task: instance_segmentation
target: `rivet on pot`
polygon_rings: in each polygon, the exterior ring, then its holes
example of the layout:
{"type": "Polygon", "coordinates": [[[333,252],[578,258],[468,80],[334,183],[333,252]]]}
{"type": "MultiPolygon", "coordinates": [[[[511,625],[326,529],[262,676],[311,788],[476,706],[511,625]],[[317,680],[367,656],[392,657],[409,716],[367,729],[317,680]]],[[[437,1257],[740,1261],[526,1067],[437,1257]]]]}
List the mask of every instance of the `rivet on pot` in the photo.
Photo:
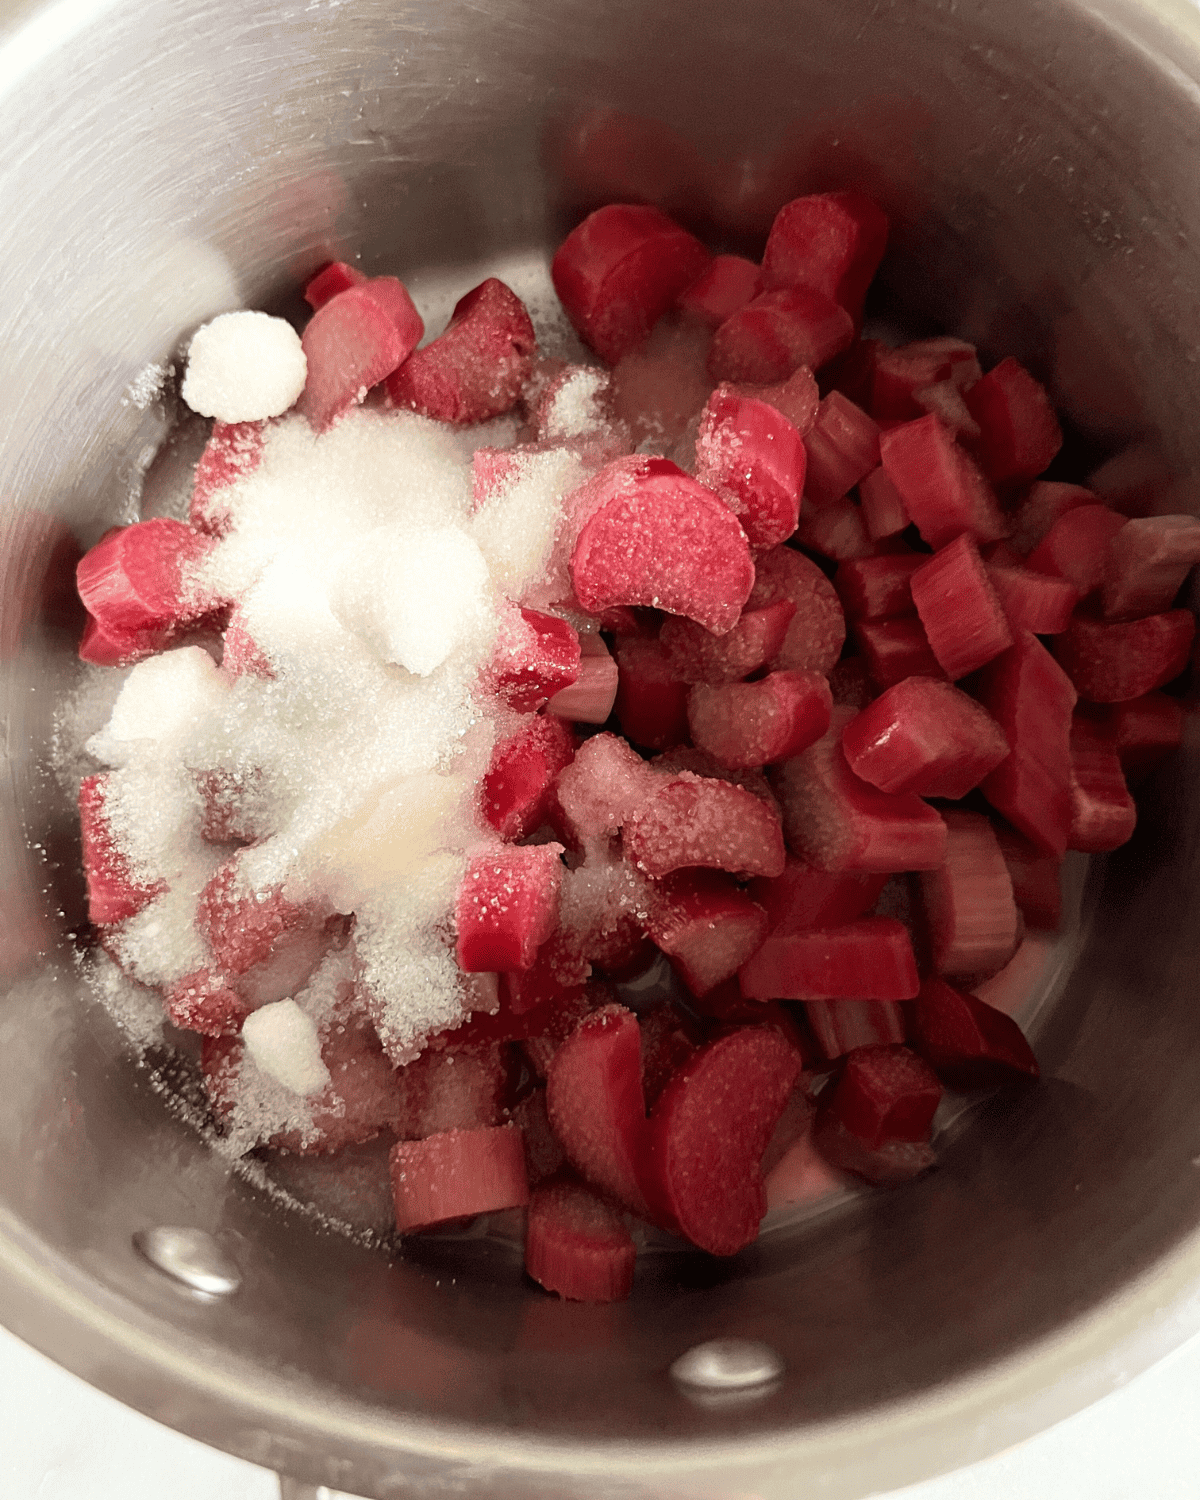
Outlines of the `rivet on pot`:
{"type": "Polygon", "coordinates": [[[192,1228],[161,1226],[139,1231],[132,1236],[134,1248],[154,1267],[192,1291],[206,1298],[218,1298],[232,1295],[241,1285],[241,1274],[230,1257],[210,1233],[192,1228]]]}
{"type": "Polygon", "coordinates": [[[690,1390],[708,1394],[762,1391],[779,1379],[784,1370],[784,1363],[778,1354],[766,1343],[737,1339],[717,1339],[695,1346],[673,1362],[669,1371],[676,1383],[690,1390]]]}

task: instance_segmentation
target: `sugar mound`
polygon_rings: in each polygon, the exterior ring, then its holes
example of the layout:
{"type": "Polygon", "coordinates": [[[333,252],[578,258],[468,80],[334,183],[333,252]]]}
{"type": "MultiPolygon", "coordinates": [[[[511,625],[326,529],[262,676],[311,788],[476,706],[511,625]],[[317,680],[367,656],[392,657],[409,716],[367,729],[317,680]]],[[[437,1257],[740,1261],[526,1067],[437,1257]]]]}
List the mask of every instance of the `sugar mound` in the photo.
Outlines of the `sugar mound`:
{"type": "Polygon", "coordinates": [[[210,721],[220,714],[230,686],[207,651],[195,645],[149,658],[131,668],[105,727],[89,740],[86,747],[95,758],[113,767],[127,763],[139,743],[196,748],[210,721]]]}
{"type": "Polygon", "coordinates": [[[286,412],[303,391],[307,373],[307,362],[298,333],[284,320],[264,313],[244,310],[222,314],[198,330],[189,346],[187,371],[181,389],[183,399],[196,413],[226,423],[263,420],[286,412]]]}
{"type": "Polygon", "coordinates": [[[317,1027],[292,999],[284,999],[255,1010],[245,1021],[242,1032],[247,1051],[261,1070],[295,1093],[308,1096],[320,1092],[330,1081],[330,1073],[321,1056],[317,1027]]]}
{"type": "Polygon", "coordinates": [[[586,473],[579,457],[568,448],[553,448],[545,451],[520,454],[514,463],[512,477],[474,515],[471,531],[490,569],[496,586],[512,599],[524,603],[532,602],[534,590],[549,603],[570,596],[570,585],[564,567],[553,580],[546,575],[563,518],[562,497],[582,483],[586,473]]]}

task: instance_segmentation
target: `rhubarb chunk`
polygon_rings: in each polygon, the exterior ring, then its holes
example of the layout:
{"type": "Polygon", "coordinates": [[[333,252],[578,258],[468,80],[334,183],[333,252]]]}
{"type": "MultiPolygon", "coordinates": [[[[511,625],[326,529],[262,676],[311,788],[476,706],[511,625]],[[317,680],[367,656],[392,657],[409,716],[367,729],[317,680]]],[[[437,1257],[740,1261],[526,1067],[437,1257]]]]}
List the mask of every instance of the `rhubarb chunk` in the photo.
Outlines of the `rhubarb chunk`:
{"type": "Polygon", "coordinates": [[[623,1300],[631,1291],[637,1247],[619,1215],[580,1183],[558,1178],[536,1187],[530,1199],[525,1244],[525,1268],[530,1277],[546,1289],[570,1300],[599,1303],[623,1300]]]}
{"type": "Polygon", "coordinates": [[[79,595],[97,629],[85,636],[79,652],[83,660],[99,665],[131,664],[164,649],[184,629],[211,614],[219,603],[196,585],[195,574],[214,544],[211,539],[172,519],[154,519],[112,530],[84,555],[76,568],[79,595]]]}
{"type": "Polygon", "coordinates": [[[964,398],[968,409],[980,428],[980,435],[973,444],[985,472],[994,483],[1033,479],[1045,470],[1062,446],[1062,433],[1047,392],[1015,358],[1009,356],[966,390],[964,398]]]}
{"type": "Polygon", "coordinates": [[[469,863],[456,901],[457,953],[458,966],[466,973],[495,972],[526,969],[533,964],[539,947],[551,933],[557,919],[562,873],[560,844],[510,847],[474,857],[469,863]]]}
{"type": "Polygon", "coordinates": [[[878,621],[860,621],[853,624],[853,634],[871,678],[882,690],[912,677],[927,677],[944,680],[945,674],[933,653],[921,621],[916,618],[894,618],[878,621]]]}
{"type": "Polygon", "coordinates": [[[635,744],[651,749],[665,750],[686,740],[688,685],[676,672],[662,645],[656,640],[629,639],[621,642],[617,647],[618,681],[615,709],[623,734],[635,744]]]}
{"type": "Polygon", "coordinates": [[[906,529],[910,520],[903,498],[881,465],[863,478],[858,487],[860,506],[868,536],[876,542],[896,535],[906,529]]]}
{"type": "Polygon", "coordinates": [[[902,1004],[894,1002],[858,1000],[806,1001],[805,1013],[823,1057],[829,1061],[834,1061],[861,1047],[904,1043],[906,1032],[902,1004]]]}
{"type": "Polygon", "coordinates": [[[1178,515],[1131,519],[1114,534],[1109,544],[1102,593],[1103,612],[1107,619],[1127,619],[1169,610],[1189,571],[1200,559],[1200,518],[1178,515]]]}
{"type": "Polygon", "coordinates": [[[988,576],[1003,609],[1012,633],[1027,631],[1037,635],[1056,635],[1066,629],[1080,597],[1079,591],[1066,579],[1035,572],[1029,569],[989,564],[987,568],[988,576]]]}
{"type": "Polygon", "coordinates": [[[962,993],[940,979],[931,977],[922,987],[913,1011],[913,1046],[946,1082],[957,1088],[984,1088],[1009,1083],[1021,1077],[1036,1078],[1039,1073],[1037,1061],[1018,1025],[1011,1018],[975,996],[962,993]]]}
{"type": "Polygon", "coordinates": [[[676,304],[682,311],[714,329],[753,298],[759,289],[759,267],[752,261],[737,255],[717,255],[699,275],[679,296],[676,304]]]}
{"type": "Polygon", "coordinates": [[[547,713],[572,722],[591,724],[604,724],[612,713],[619,684],[619,668],[599,634],[581,637],[581,658],[579,674],[575,682],[552,695],[546,705],[547,713]]]}
{"type": "Polygon", "coordinates": [[[800,753],[828,731],[832,700],[827,679],[822,674],[811,672],[773,672],[759,681],[715,686],[700,684],[692,688],[688,702],[688,720],[694,746],[706,751],[731,770],[750,769],[774,763],[800,753]]]}
{"type": "Polygon", "coordinates": [[[769,664],[776,670],[804,670],[828,673],[841,654],[846,632],[843,610],[834,587],[816,564],[791,548],[783,545],[758,556],[753,587],[748,600],[748,608],[755,610],[785,600],[793,604],[795,611],[782,647],[769,664]]]}
{"type": "Polygon", "coordinates": [[[977,702],[950,684],[923,677],[910,677],[888,689],[845,725],[841,745],[853,774],[884,792],[956,799],[966,795],[1006,758],[1010,748],[1001,727],[977,702]]]}
{"type": "Polygon", "coordinates": [[[800,286],[764,292],[730,316],[716,329],[708,357],[708,372],[713,380],[765,384],[783,381],[802,365],[816,371],[850,345],[854,336],[853,320],[843,307],[824,294],[800,286]]]}
{"type": "Polygon", "coordinates": [[[942,1096],[942,1087],[927,1063],[903,1046],[868,1046],[850,1053],[828,1102],[821,1103],[814,1136],[819,1151],[835,1165],[881,1185],[906,1180],[931,1165],[934,1158],[929,1143],[933,1116],[942,1096]]]}
{"type": "Polygon", "coordinates": [[[938,549],[966,532],[980,545],[1003,538],[1007,528],[988,482],[937,416],[931,415],[884,431],[879,441],[883,469],[901,497],[910,519],[930,546],[938,549]]]}
{"type": "Polygon", "coordinates": [[[913,615],[915,611],[911,587],[912,575],[929,560],[923,555],[899,554],[845,561],[839,566],[833,582],[849,617],[853,620],[879,620],[913,615]]]}
{"type": "Polygon", "coordinates": [[[770,547],[785,541],[796,530],[807,466],[805,443],[791,422],[768,404],[739,395],[731,386],[721,385],[704,408],[696,441],[696,478],[721,496],[737,515],[752,547],[770,547]]]}
{"type": "Polygon", "coordinates": [[[716,636],[694,622],[678,617],[668,617],[663,624],[658,640],[677,680],[688,684],[705,683],[715,685],[742,681],[774,659],[781,651],[796,609],[789,599],[755,609],[746,608],[734,629],[724,635],[716,636]]]}
{"type": "Polygon", "coordinates": [[[396,1143],[389,1157],[397,1226],[401,1234],[415,1232],[446,1221],[528,1204],[529,1198],[522,1132],[511,1124],[491,1128],[447,1131],[420,1141],[396,1143]]]}
{"type": "Polygon", "coordinates": [[[1111,541],[1127,524],[1124,517],[1101,504],[1086,504],[1071,507],[1056,521],[1036,548],[1031,551],[1027,560],[1030,570],[1064,579],[1071,584],[1082,598],[1098,587],[1104,579],[1111,541]]]}
{"type": "Polygon", "coordinates": [[[650,901],[644,929],[660,951],[665,952],[692,993],[701,997],[734,974],[759,947],[767,933],[767,913],[730,878],[717,872],[688,870],[669,876],[655,889],[650,901]]]}
{"type": "Polygon", "coordinates": [[[961,678],[989,662],[1012,644],[1012,634],[1003,608],[973,539],[964,534],[945,546],[913,573],[910,582],[913,600],[935,657],[949,679],[961,678]]]}
{"type": "Polygon", "coordinates": [[[578,678],[581,666],[581,639],[567,621],[538,611],[523,609],[503,613],[492,658],[483,675],[484,683],[512,708],[524,713],[539,707],[550,697],[571,686],[578,678]]]}
{"type": "Polygon", "coordinates": [[[354,286],[338,294],[317,310],[303,332],[302,343],[308,366],[306,384],[296,406],[317,432],[323,432],[339,417],[364,398],[367,391],[391,374],[407,358],[420,335],[420,331],[407,343],[385,308],[362,286],[354,286]]]}
{"type": "Polygon", "coordinates": [[[1020,934],[1011,878],[997,838],[986,816],[949,808],[942,813],[948,829],[946,860],[938,869],[921,873],[921,889],[930,935],[934,965],[940,974],[955,976],[983,976],[997,972],[1013,957],[1020,934]]]}
{"type": "Polygon", "coordinates": [[[826,999],[905,1000],[914,998],[920,985],[908,930],[898,920],[888,917],[869,917],[831,928],[771,935],[738,973],[742,995],[749,999],[822,1000],[826,999]]]}
{"type": "Polygon", "coordinates": [[[751,793],[728,782],[686,774],[669,781],[637,809],[625,826],[623,840],[628,859],[655,880],[680,868],[700,867],[720,869],[734,874],[774,876],[784,871],[785,859],[779,816],[751,793]]]}
{"type": "Polygon", "coordinates": [[[1136,807],[1129,793],[1120,760],[1113,745],[1086,720],[1077,715],[1071,732],[1071,774],[1072,818],[1068,848],[1087,853],[1109,852],[1121,846],[1132,836],[1136,823],[1136,807]]]}
{"type": "Polygon", "coordinates": [[[120,922],[135,915],[166,889],[161,882],[148,882],[135,876],[128,859],[113,836],[105,807],[111,779],[107,772],[85,777],[80,786],[78,803],[81,829],[83,867],[87,885],[89,919],[100,926],[120,922]]]}
{"type": "Polygon", "coordinates": [[[550,815],[554,788],[561,771],[571,763],[574,755],[574,741],[571,732],[560,719],[535,715],[513,735],[495,746],[481,789],[481,806],[485,819],[504,839],[514,841],[524,838],[536,831],[550,815]]]}
{"type": "Polygon", "coordinates": [[[844,307],[856,321],[860,318],[866,293],[886,249],[889,225],[886,213],[865,194],[852,190],[797,198],[778,210],[764,251],[762,278],[764,287],[804,286],[820,291],[844,307]]]}
{"type": "Polygon", "coordinates": [[[817,508],[831,506],[880,465],[879,427],[867,414],[838,391],[833,391],[821,401],[815,421],[804,439],[808,460],[804,491],[806,499],[817,508]]]}
{"type": "Polygon", "coordinates": [[[1187,665],[1195,632],[1195,618],[1189,610],[1179,609],[1129,622],[1105,623],[1079,615],[1054,642],[1055,656],[1074,684],[1080,697],[1096,703],[1122,703],[1140,697],[1174,679],[1187,665]]]}
{"type": "Polygon", "coordinates": [[[774,878],[759,878],[751,882],[747,892],[767,913],[771,932],[782,934],[814,928],[834,927],[858,918],[873,907],[888,878],[884,874],[858,875],[822,871],[802,860],[789,858],[783,874],[774,878]]]}

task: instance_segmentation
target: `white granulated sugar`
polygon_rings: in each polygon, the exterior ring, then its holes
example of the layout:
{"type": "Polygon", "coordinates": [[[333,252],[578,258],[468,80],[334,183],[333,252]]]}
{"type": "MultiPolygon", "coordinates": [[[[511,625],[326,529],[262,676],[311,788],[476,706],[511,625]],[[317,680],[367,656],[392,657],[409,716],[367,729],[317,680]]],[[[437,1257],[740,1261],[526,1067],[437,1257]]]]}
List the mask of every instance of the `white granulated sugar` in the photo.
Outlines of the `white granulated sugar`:
{"type": "Polygon", "coordinates": [[[298,333],[284,320],[264,313],[244,310],[223,314],[199,329],[189,345],[187,371],[181,389],[182,400],[198,414],[226,423],[257,421],[281,415],[291,407],[304,389],[308,365],[298,333]]]}
{"type": "Polygon", "coordinates": [[[559,598],[570,596],[570,585],[564,565],[555,579],[547,577],[563,515],[562,497],[582,483],[586,475],[579,458],[568,449],[559,448],[540,453],[526,453],[518,457],[514,479],[484,504],[472,519],[472,532],[490,568],[495,585],[513,601],[528,602],[535,588],[540,599],[549,594],[559,598]]]}
{"type": "Polygon", "coordinates": [[[99,950],[85,961],[82,972],[93,994],[139,1050],[160,1044],[163,1039],[164,1015],[158,992],[138,983],[123,972],[107,953],[99,950]]]}
{"type": "Polygon", "coordinates": [[[241,1029],[247,1052],[261,1070],[293,1092],[307,1096],[319,1093],[330,1081],[329,1071],[321,1056],[317,1026],[291,998],[263,1006],[248,1016],[241,1029]]]}
{"type": "Polygon", "coordinates": [[[87,750],[105,765],[118,766],[152,747],[190,749],[202,765],[208,726],[220,718],[230,687],[228,678],[222,675],[209,653],[194,645],[163,653],[139,663],[130,670],[105,728],[88,741],[87,750]]]}
{"type": "Polygon", "coordinates": [[[542,431],[547,439],[557,442],[603,432],[608,429],[609,420],[603,403],[612,382],[608,371],[596,368],[582,368],[569,373],[548,398],[542,420],[542,431]]]}

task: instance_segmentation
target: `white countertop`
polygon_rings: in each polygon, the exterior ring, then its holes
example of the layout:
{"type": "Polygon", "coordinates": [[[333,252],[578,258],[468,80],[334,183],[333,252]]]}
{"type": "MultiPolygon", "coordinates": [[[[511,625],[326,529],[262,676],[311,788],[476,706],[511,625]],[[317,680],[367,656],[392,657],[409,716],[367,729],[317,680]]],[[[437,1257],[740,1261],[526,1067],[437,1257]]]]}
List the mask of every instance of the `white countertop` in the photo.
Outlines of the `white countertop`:
{"type": "MultiPolygon", "coordinates": [[[[0,1329],[0,1495],[9,1500],[279,1500],[275,1475],[186,1439],[98,1393],[0,1329]]],[[[1153,1500],[1197,1500],[1200,1490],[1200,1342],[1198,1338],[1117,1393],[1023,1445],[961,1472],[893,1493],[891,1500],[1153,1500]]]]}

